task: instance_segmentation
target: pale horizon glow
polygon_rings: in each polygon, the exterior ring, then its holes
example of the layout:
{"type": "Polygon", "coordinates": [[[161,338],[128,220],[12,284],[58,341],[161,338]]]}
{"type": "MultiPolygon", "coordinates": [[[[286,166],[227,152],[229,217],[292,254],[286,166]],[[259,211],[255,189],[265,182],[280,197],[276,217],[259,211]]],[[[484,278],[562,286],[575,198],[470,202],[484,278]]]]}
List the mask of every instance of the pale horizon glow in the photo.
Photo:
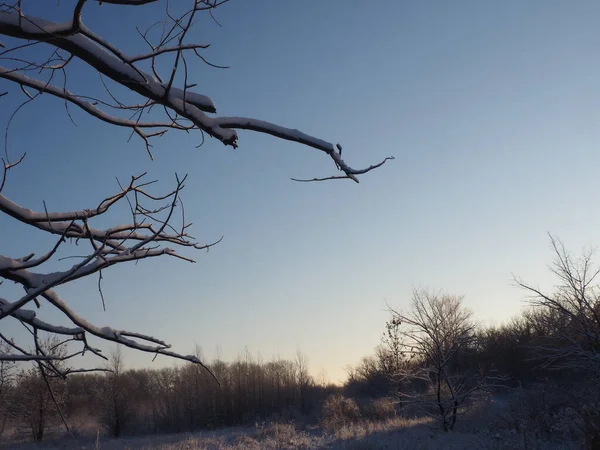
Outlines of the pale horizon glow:
{"type": "MultiPolygon", "coordinates": [[[[554,283],[548,268],[553,256],[547,232],[559,237],[575,255],[585,246],[600,244],[600,212],[593,206],[600,190],[600,60],[597,49],[600,3],[547,1],[486,3],[469,0],[454,3],[381,0],[366,6],[341,0],[298,2],[233,0],[215,13],[222,27],[208,20],[196,29],[193,40],[212,44],[206,55],[212,62],[231,66],[224,71],[196,63],[192,71],[197,92],[211,96],[221,114],[267,120],[344,145],[344,159],[354,167],[367,166],[393,154],[396,160],[354,182],[294,183],[289,177],[309,178],[336,174],[332,162],[319,151],[252,132],[240,132],[240,148],[234,151],[211,139],[197,149],[198,137],[170,132],[154,144],[155,161],[149,161],[142,143],[119,130],[71,108],[76,127],[71,124],[61,101],[45,97],[16,115],[9,137],[11,156],[27,150],[27,159],[9,178],[5,195],[31,209],[67,210],[90,207],[116,190],[115,176],[121,179],[146,171],[166,189],[176,173],[189,175],[183,198],[194,236],[203,242],[225,239],[209,251],[195,253],[196,265],[165,257],[103,272],[107,311],[103,312],[94,277],[58,290],[76,311],[96,323],[152,334],[171,343],[177,352],[192,353],[200,345],[208,362],[217,355],[231,361],[246,348],[254,357],[295,359],[297,349],[307,355],[312,375],[324,372],[332,382],[344,380],[346,367],[373,353],[384,330],[388,305],[401,310],[409,305],[413,288],[421,286],[465,296],[465,303],[483,324],[499,324],[520,313],[526,293],[514,286],[513,275],[551,290],[554,283]]],[[[0,221],[2,253],[15,257],[47,249],[37,233],[2,215],[0,221]]],[[[150,20],[151,5],[141,17],[108,4],[87,13],[88,26],[100,32],[126,29],[126,22],[150,20]]],[[[175,360],[126,350],[128,368],[174,365],[175,360]]],[[[142,48],[134,34],[108,34],[131,54],[142,48]]],[[[5,125],[19,99],[1,98],[0,118],[5,125]]],[[[22,337],[18,324],[1,324],[22,337]]],[[[87,81],[79,78],[71,83],[74,90],[87,81]]]]}

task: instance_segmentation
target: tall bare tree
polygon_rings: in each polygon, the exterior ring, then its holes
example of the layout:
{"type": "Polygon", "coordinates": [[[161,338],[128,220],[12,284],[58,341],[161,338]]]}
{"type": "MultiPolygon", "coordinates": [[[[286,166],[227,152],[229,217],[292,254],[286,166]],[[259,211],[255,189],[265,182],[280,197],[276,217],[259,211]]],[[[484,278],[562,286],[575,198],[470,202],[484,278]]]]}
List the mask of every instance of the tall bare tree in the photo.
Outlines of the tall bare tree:
{"type": "Polygon", "coordinates": [[[411,310],[405,314],[391,309],[392,317],[387,326],[391,336],[395,336],[396,352],[401,351],[403,361],[394,377],[398,387],[397,394],[401,402],[416,408],[422,412],[439,420],[441,427],[444,431],[451,431],[466,401],[485,390],[488,381],[469,362],[469,354],[476,342],[476,326],[472,318],[472,313],[462,305],[462,297],[436,293],[420,289],[413,292],[411,310]]]}
{"type": "Polygon", "coordinates": [[[295,359],[296,371],[297,383],[299,388],[300,404],[300,410],[303,414],[307,412],[307,395],[310,388],[313,382],[312,378],[309,373],[308,368],[308,357],[302,352],[299,349],[296,354],[296,361],[295,359]]]}
{"type": "Polygon", "coordinates": [[[106,427],[110,434],[116,437],[120,437],[127,426],[132,414],[132,405],[130,404],[128,390],[128,380],[125,374],[125,365],[122,352],[120,347],[116,347],[110,354],[103,383],[99,383],[96,389],[97,395],[102,406],[101,417],[102,424],[106,427]]]}
{"type": "MultiPolygon", "coordinates": [[[[322,152],[332,161],[340,172],[336,175],[296,181],[318,181],[334,179],[350,179],[358,182],[358,176],[381,166],[391,157],[363,169],[354,169],[343,160],[341,146],[296,130],[252,118],[217,116],[215,103],[210,97],[195,90],[198,85],[188,67],[192,57],[208,63],[204,51],[209,45],[194,42],[193,26],[200,14],[209,14],[229,0],[195,0],[171,2],[167,0],[76,0],[59,2],[51,17],[64,13],[64,20],[56,21],[44,16],[48,14],[47,2],[37,1],[13,0],[0,3],[0,102],[14,96],[23,96],[24,101],[16,110],[43,97],[53,97],[69,111],[75,107],[110,125],[127,129],[144,144],[150,156],[154,139],[168,132],[196,132],[201,143],[207,135],[232,148],[239,146],[238,130],[249,130],[296,142],[322,152]],[[133,54],[88,27],[84,18],[95,13],[94,8],[103,4],[120,14],[125,7],[136,11],[129,17],[141,17],[149,4],[162,4],[165,10],[151,27],[142,30],[132,22],[130,28],[148,48],[146,52],[133,54]],[[74,77],[87,80],[100,79],[96,89],[91,81],[85,81],[88,92],[76,92],[71,81],[74,77]]],[[[71,357],[86,350],[104,358],[101,351],[89,343],[90,336],[117,343],[142,351],[165,355],[201,364],[196,356],[173,352],[165,341],[143,333],[98,326],[75,312],[55,288],[76,280],[94,275],[102,276],[102,271],[114,265],[164,255],[193,261],[191,257],[180,253],[180,249],[207,249],[215,243],[200,244],[190,235],[180,198],[186,177],[176,177],[174,190],[163,194],[150,191],[152,182],[138,174],[120,185],[118,191],[82,210],[60,212],[31,210],[12,201],[3,192],[9,173],[24,160],[25,152],[12,159],[7,149],[3,160],[3,176],[0,182],[0,214],[55,237],[57,242],[42,255],[0,256],[0,280],[9,280],[23,287],[25,294],[14,299],[0,298],[0,321],[12,316],[33,330],[43,330],[65,336],[83,345],[71,357]],[[44,272],[43,265],[55,257],[59,249],[68,253],[72,241],[88,245],[88,252],[71,267],[63,271],[44,272]],[[93,225],[127,201],[132,218],[101,229],[93,225]],[[72,326],[60,326],[41,319],[31,305],[39,306],[44,303],[56,308],[72,326]]],[[[10,352],[0,352],[1,360],[44,360],[55,356],[34,354],[15,344],[10,352]]],[[[81,256],[81,244],[76,253],[81,256]]]]}
{"type": "MultiPolygon", "coordinates": [[[[9,416],[9,399],[14,380],[15,361],[4,361],[0,360],[0,437],[4,432],[9,416]]],[[[10,346],[4,341],[0,340],[0,353],[8,353],[10,350],[10,346]]]]}

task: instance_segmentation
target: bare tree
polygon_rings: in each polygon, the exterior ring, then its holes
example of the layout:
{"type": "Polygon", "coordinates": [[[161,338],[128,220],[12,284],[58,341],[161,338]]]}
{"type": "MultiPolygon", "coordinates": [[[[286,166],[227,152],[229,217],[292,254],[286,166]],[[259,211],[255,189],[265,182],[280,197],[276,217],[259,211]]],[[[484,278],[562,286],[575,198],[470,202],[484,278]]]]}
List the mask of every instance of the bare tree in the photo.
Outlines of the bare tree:
{"type": "MultiPolygon", "coordinates": [[[[60,423],[66,424],[62,409],[66,402],[66,394],[65,373],[69,372],[65,365],[68,348],[56,336],[37,339],[34,340],[38,346],[35,351],[36,355],[48,357],[34,361],[34,366],[20,373],[17,388],[16,405],[16,415],[19,423],[24,424],[35,441],[43,440],[49,428],[60,423]]],[[[68,425],[65,429],[70,432],[68,425]]]]}
{"type": "Polygon", "coordinates": [[[594,250],[587,250],[581,257],[576,258],[566,250],[564,244],[555,237],[549,236],[555,257],[550,269],[559,281],[553,293],[544,292],[540,289],[517,279],[517,284],[531,294],[530,302],[534,307],[537,326],[544,332],[544,342],[533,346],[539,361],[549,368],[561,369],[574,369],[590,371],[600,376],[600,287],[597,283],[600,269],[594,266],[593,260],[594,250]]]}
{"type": "Polygon", "coordinates": [[[472,313],[462,305],[462,297],[440,294],[423,290],[415,290],[413,294],[412,308],[406,315],[391,309],[392,318],[387,325],[390,335],[396,337],[390,342],[401,342],[400,347],[403,360],[394,377],[398,387],[397,395],[402,403],[438,419],[444,432],[452,430],[467,400],[482,392],[488,387],[486,379],[469,363],[470,353],[476,342],[476,326],[472,319],[472,313]]]}
{"type": "Polygon", "coordinates": [[[109,361],[106,367],[107,371],[103,381],[97,388],[97,394],[102,406],[101,417],[101,421],[111,434],[116,437],[120,437],[128,424],[132,414],[132,407],[128,393],[128,382],[127,378],[124,374],[124,362],[121,347],[118,347],[110,354],[109,361]]]}
{"type": "MultiPolygon", "coordinates": [[[[341,146],[299,131],[252,118],[216,116],[216,106],[211,98],[192,90],[198,86],[187,68],[192,57],[214,66],[203,54],[208,45],[187,41],[193,38],[193,26],[200,14],[209,14],[229,0],[197,0],[170,2],[166,0],[74,0],[59,3],[55,12],[66,14],[65,21],[57,22],[41,16],[45,2],[14,0],[0,3],[0,79],[4,80],[0,90],[2,101],[21,94],[25,100],[14,112],[44,96],[56,98],[58,104],[62,103],[71,117],[70,108],[75,107],[108,124],[130,130],[132,135],[140,138],[150,156],[154,140],[168,132],[196,132],[202,144],[206,135],[234,148],[240,144],[236,130],[250,130],[297,143],[324,152],[341,172],[337,175],[296,181],[318,181],[334,179],[350,179],[358,182],[358,176],[379,167],[392,157],[363,169],[354,169],[343,160],[341,146]],[[148,50],[144,53],[132,55],[85,25],[84,14],[103,4],[109,8],[134,8],[139,18],[148,4],[164,4],[164,14],[146,30],[131,24],[148,50]],[[100,76],[97,89],[88,81],[89,92],[76,93],[70,86],[75,68],[80,79],[86,75],[100,76]]],[[[181,249],[207,249],[216,243],[200,244],[190,234],[180,197],[186,177],[176,177],[174,190],[164,194],[150,192],[151,184],[143,175],[132,176],[129,182],[119,184],[118,191],[86,209],[65,212],[33,211],[12,201],[2,193],[10,172],[24,160],[25,152],[15,159],[10,157],[6,146],[0,188],[0,212],[6,217],[56,237],[56,243],[42,255],[0,256],[0,281],[9,280],[23,287],[25,294],[12,300],[0,297],[0,320],[11,317],[21,322],[35,332],[42,330],[62,335],[81,344],[81,349],[63,357],[68,358],[87,351],[106,358],[87,341],[92,336],[143,351],[165,355],[201,364],[196,355],[183,355],[169,350],[170,346],[161,339],[136,332],[98,326],[76,313],[55,289],[80,278],[98,275],[100,294],[104,303],[101,288],[102,271],[118,264],[166,255],[192,262],[192,258],[181,253],[181,249]],[[59,250],[68,253],[72,241],[89,245],[88,250],[83,256],[79,245],[77,263],[62,271],[44,272],[42,266],[54,258],[59,250]],[[93,223],[127,201],[132,219],[106,228],[96,228],[93,223]],[[44,302],[63,314],[73,326],[60,326],[40,319],[30,305],[34,304],[39,308],[44,302]]],[[[0,354],[1,360],[50,360],[57,356],[31,353],[9,340],[12,352],[0,354]]]]}
{"type": "Polygon", "coordinates": [[[572,382],[562,388],[569,395],[571,408],[581,417],[583,435],[591,448],[597,448],[600,444],[600,395],[598,389],[600,378],[600,287],[597,282],[600,270],[593,262],[594,251],[590,249],[577,258],[567,251],[563,243],[557,238],[550,236],[551,245],[555,255],[550,271],[559,279],[553,292],[549,293],[517,279],[517,284],[531,294],[530,301],[534,308],[533,318],[542,338],[530,345],[536,362],[541,363],[542,367],[568,375],[572,382]]]}
{"type": "Polygon", "coordinates": [[[300,410],[303,414],[307,414],[307,398],[308,392],[313,382],[308,370],[308,357],[302,352],[299,349],[296,354],[296,358],[295,362],[296,370],[297,382],[299,390],[300,404],[300,410]]]}
{"type": "MultiPolygon", "coordinates": [[[[0,360],[0,437],[3,434],[7,424],[9,416],[9,400],[10,392],[13,387],[14,379],[15,362],[11,361],[6,361],[0,360]]],[[[0,340],[0,354],[9,352],[10,348],[6,342],[0,340]]]]}

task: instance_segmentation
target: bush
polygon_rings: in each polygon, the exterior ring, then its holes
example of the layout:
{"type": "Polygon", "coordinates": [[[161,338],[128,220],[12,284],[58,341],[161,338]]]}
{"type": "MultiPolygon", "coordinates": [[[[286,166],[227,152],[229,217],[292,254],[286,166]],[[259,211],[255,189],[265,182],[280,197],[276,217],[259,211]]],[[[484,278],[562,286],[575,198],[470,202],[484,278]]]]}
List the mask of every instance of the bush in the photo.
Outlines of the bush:
{"type": "Polygon", "coordinates": [[[508,396],[507,406],[502,416],[506,424],[515,431],[525,436],[541,439],[558,438],[569,440],[580,438],[581,420],[578,416],[568,395],[557,386],[546,384],[531,385],[528,389],[517,389],[508,396]]]}
{"type": "Polygon", "coordinates": [[[360,411],[363,418],[374,421],[385,421],[394,418],[397,414],[395,406],[391,399],[385,398],[367,401],[360,403],[360,411]]]}
{"type": "Polygon", "coordinates": [[[326,429],[336,429],[349,423],[357,422],[361,417],[360,409],[355,401],[340,395],[333,395],[326,399],[323,406],[322,419],[322,426],[326,429]]]}
{"type": "Polygon", "coordinates": [[[257,427],[258,431],[257,435],[263,440],[268,438],[272,438],[278,441],[287,441],[294,437],[297,432],[295,424],[291,423],[279,423],[273,422],[266,424],[262,424],[257,427]]]}

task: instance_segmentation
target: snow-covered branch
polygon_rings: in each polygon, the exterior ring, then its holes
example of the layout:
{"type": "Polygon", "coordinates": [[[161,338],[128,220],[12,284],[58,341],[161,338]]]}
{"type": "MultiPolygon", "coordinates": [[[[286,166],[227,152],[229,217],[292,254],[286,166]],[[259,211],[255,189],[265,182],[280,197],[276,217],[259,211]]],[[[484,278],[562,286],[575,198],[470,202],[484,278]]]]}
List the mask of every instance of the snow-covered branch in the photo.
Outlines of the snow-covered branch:
{"type": "MultiPolygon", "coordinates": [[[[251,130],[302,144],[322,151],[328,155],[343,175],[316,179],[314,181],[341,178],[348,178],[358,182],[358,176],[378,168],[391,158],[387,158],[366,168],[354,169],[342,159],[341,146],[293,129],[250,118],[232,117],[212,117],[206,114],[216,113],[216,105],[210,97],[190,90],[190,84],[178,88],[174,82],[176,73],[183,66],[185,80],[192,78],[187,72],[187,64],[179,64],[186,52],[191,51],[202,60],[207,61],[198,51],[207,48],[207,44],[186,44],[184,40],[192,26],[194,14],[198,11],[215,8],[226,1],[196,1],[195,6],[180,17],[173,17],[167,9],[165,21],[171,28],[165,32],[157,44],[153,44],[142,34],[151,48],[150,52],[140,55],[130,56],[85,26],[82,16],[84,1],[79,1],[71,22],[60,24],[14,9],[0,12],[0,34],[22,40],[36,40],[66,52],[116,83],[128,88],[154,104],[161,105],[179,119],[175,121],[143,123],[118,117],[104,111],[96,105],[101,102],[85,101],[82,96],[50,84],[45,80],[32,78],[10,67],[0,68],[0,78],[56,96],[76,105],[88,113],[108,123],[130,128],[142,138],[149,148],[149,138],[159,135],[170,129],[189,130],[191,126],[181,121],[190,122],[192,128],[199,130],[229,146],[238,147],[239,139],[235,130],[251,130]],[[176,55],[167,82],[163,81],[156,67],[158,58],[172,54],[176,55]],[[150,60],[154,74],[149,74],[135,63],[150,60]],[[148,135],[143,132],[143,128],[161,128],[164,132],[148,135]],[[176,45],[168,44],[175,39],[176,45]]],[[[141,5],[149,2],[114,1],[109,3],[124,5],[141,5]]]]}
{"type": "MultiPolygon", "coordinates": [[[[98,273],[114,265],[166,255],[194,262],[190,257],[180,254],[173,248],[161,246],[161,242],[196,249],[207,249],[218,242],[207,244],[198,244],[186,231],[189,226],[182,215],[182,224],[176,228],[173,220],[180,193],[184,186],[185,178],[177,178],[176,188],[165,195],[156,195],[145,190],[153,182],[143,182],[143,175],[134,177],[120,192],[104,199],[95,208],[66,212],[35,212],[19,205],[0,194],[0,210],[23,223],[60,236],[53,248],[38,258],[31,254],[18,258],[0,255],[0,279],[9,280],[22,286],[26,294],[13,301],[0,297],[0,321],[9,316],[36,330],[73,337],[84,345],[83,349],[102,357],[100,351],[87,345],[87,334],[143,351],[172,357],[200,364],[200,360],[196,356],[183,355],[169,350],[170,346],[162,340],[142,333],[97,326],[75,313],[53,288],[66,283],[98,273]],[[69,268],[61,271],[45,272],[35,272],[30,269],[42,269],[68,237],[90,243],[90,252],[69,268]],[[132,223],[104,229],[92,228],[90,222],[107,213],[111,207],[122,201],[130,201],[132,223]],[[40,306],[40,300],[44,300],[64,314],[74,327],[57,326],[38,318],[36,311],[23,308],[33,300],[40,306]],[[143,200],[159,204],[158,208],[144,205],[143,200]]],[[[0,358],[23,361],[28,360],[42,361],[48,358],[33,354],[13,355],[4,353],[0,358]]]]}
{"type": "MultiPolygon", "coordinates": [[[[320,181],[334,179],[351,179],[358,182],[360,176],[378,168],[394,157],[388,157],[364,168],[354,168],[343,159],[341,145],[297,130],[253,118],[218,116],[216,105],[194,73],[188,70],[191,57],[214,68],[224,68],[206,58],[208,44],[193,42],[193,26],[201,12],[211,12],[229,0],[191,0],[187,3],[161,0],[74,0],[57,6],[66,16],[57,21],[49,20],[42,2],[0,1],[0,95],[3,105],[14,96],[24,96],[21,105],[16,107],[6,126],[7,135],[15,112],[45,95],[63,104],[71,121],[70,108],[78,109],[107,124],[128,129],[142,140],[149,154],[153,143],[167,132],[197,132],[202,142],[207,135],[234,149],[240,144],[237,130],[254,131],[325,153],[339,171],[335,175],[300,181],[320,181]],[[132,23],[130,35],[139,37],[147,49],[129,52],[121,46],[130,44],[128,39],[119,44],[87,27],[85,18],[92,16],[99,5],[141,8],[150,3],[162,3],[165,7],[163,17],[144,31],[132,23]],[[85,80],[74,89],[72,79],[85,80]]],[[[96,325],[76,313],[56,291],[58,287],[82,278],[98,275],[98,288],[103,306],[102,272],[116,265],[167,255],[193,263],[192,257],[181,251],[207,249],[220,241],[202,245],[189,235],[180,196],[186,178],[176,178],[174,189],[166,194],[150,193],[152,182],[145,182],[142,175],[133,177],[114,194],[84,209],[60,212],[49,209],[45,202],[43,210],[35,211],[14,201],[5,190],[9,173],[24,161],[25,153],[16,161],[10,159],[6,148],[0,177],[0,215],[51,236],[54,241],[39,254],[6,255],[0,248],[0,286],[3,280],[14,282],[24,290],[20,295],[3,295],[0,299],[0,320],[17,320],[32,333],[36,351],[30,351],[7,339],[14,351],[0,355],[0,360],[34,360],[52,370],[56,357],[45,355],[38,339],[38,331],[59,335],[84,346],[79,352],[61,356],[70,358],[87,350],[103,358],[101,351],[88,345],[88,337],[111,341],[142,351],[160,354],[200,364],[198,357],[173,352],[165,341],[146,334],[96,325]],[[113,206],[126,203],[131,213],[130,217],[106,228],[108,215],[119,210],[113,206]],[[60,311],[67,325],[58,325],[42,316],[48,306],[60,311]],[[48,268],[64,253],[77,260],[73,265],[48,268]],[[180,213],[182,223],[174,224],[180,213]]]]}

